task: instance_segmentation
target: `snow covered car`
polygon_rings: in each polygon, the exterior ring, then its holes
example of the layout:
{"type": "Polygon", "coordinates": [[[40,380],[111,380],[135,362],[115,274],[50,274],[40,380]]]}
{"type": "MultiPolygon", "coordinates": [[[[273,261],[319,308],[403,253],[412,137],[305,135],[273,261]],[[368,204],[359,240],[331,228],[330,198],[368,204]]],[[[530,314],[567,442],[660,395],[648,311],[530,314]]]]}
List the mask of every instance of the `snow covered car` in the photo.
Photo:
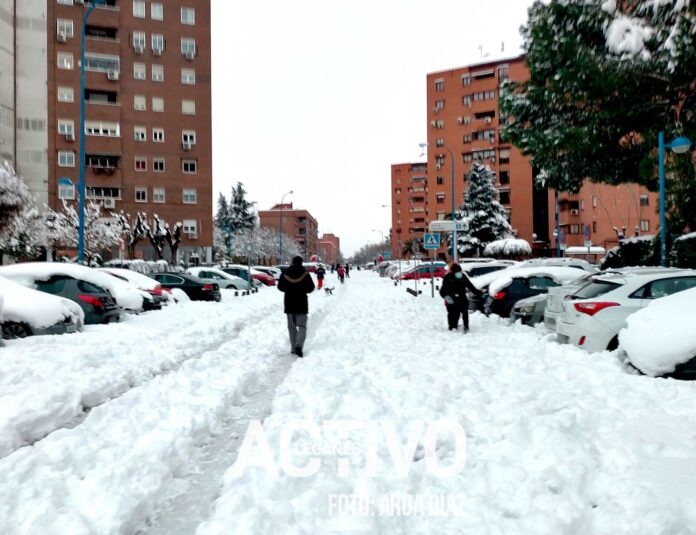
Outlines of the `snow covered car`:
{"type": "Polygon", "coordinates": [[[205,267],[193,267],[186,270],[186,273],[193,275],[207,282],[217,283],[221,289],[248,290],[251,288],[250,284],[245,279],[225,272],[217,268],[205,267]]]}
{"type": "Polygon", "coordinates": [[[144,310],[157,310],[170,302],[170,297],[167,293],[163,292],[161,285],[153,279],[147,276],[129,269],[110,267],[105,268],[99,268],[99,270],[107,273],[121,280],[142,291],[146,292],[151,296],[151,300],[144,301],[144,310]]]}
{"type": "Polygon", "coordinates": [[[557,324],[557,338],[560,343],[569,343],[593,352],[618,349],[619,333],[626,325],[626,319],[635,312],[647,306],[655,300],[696,286],[696,270],[659,270],[659,273],[633,273],[602,275],[594,278],[564,301],[562,313],[557,324]]]}
{"type": "Polygon", "coordinates": [[[581,259],[566,257],[552,257],[550,258],[536,258],[523,261],[518,264],[517,267],[536,267],[540,266],[549,267],[555,266],[560,267],[569,267],[585,271],[589,273],[596,273],[600,270],[594,265],[585,260],[581,259]]]}
{"type": "MultiPolygon", "coordinates": [[[[129,283],[118,279],[96,269],[76,264],[53,262],[29,262],[0,267],[0,275],[31,288],[43,289],[37,287],[41,283],[47,283],[53,280],[69,278],[78,281],[82,281],[85,288],[89,285],[107,291],[113,298],[121,309],[127,312],[139,312],[143,310],[145,301],[152,298],[147,293],[134,287],[129,283]]],[[[50,291],[49,293],[60,294],[60,292],[50,291]]],[[[72,296],[67,298],[75,300],[72,296]]]]}
{"type": "MultiPolygon", "coordinates": [[[[249,267],[242,265],[223,265],[216,268],[226,273],[243,279],[247,281],[249,280],[249,267]]],[[[258,272],[253,268],[250,269],[251,273],[252,283],[257,287],[275,285],[275,279],[266,274],[258,272]]]]}
{"type": "MultiPolygon", "coordinates": [[[[519,300],[514,304],[510,313],[510,317],[513,322],[519,321],[525,325],[532,326],[544,320],[544,312],[546,307],[548,294],[544,293],[543,293],[519,300]]],[[[554,287],[549,287],[548,291],[554,289],[554,287]]]]}
{"type": "Polygon", "coordinates": [[[277,282],[283,272],[279,269],[274,267],[266,266],[252,266],[252,268],[267,274],[273,277],[277,282]]]}
{"type": "Polygon", "coordinates": [[[52,335],[70,333],[80,330],[84,322],[84,315],[80,307],[72,301],[28,288],[0,276],[0,295],[3,303],[1,307],[0,318],[0,323],[2,330],[2,338],[7,339],[22,338],[33,335],[52,335]]]}
{"type": "Polygon", "coordinates": [[[395,280],[412,280],[416,279],[421,280],[425,279],[429,280],[433,278],[444,278],[446,271],[446,266],[442,263],[434,263],[431,267],[430,263],[423,263],[401,274],[400,276],[395,277],[395,280]]]}
{"type": "Polygon", "coordinates": [[[627,326],[619,332],[619,346],[625,352],[627,360],[637,369],[646,375],[657,376],[668,375],[678,378],[696,379],[696,330],[693,325],[696,317],[696,287],[654,300],[646,307],[629,316],[626,321],[627,326]]]}
{"type": "Polygon", "coordinates": [[[163,288],[171,291],[175,290],[179,290],[186,294],[191,300],[220,302],[222,297],[220,291],[219,284],[207,282],[191,274],[174,272],[164,273],[154,273],[147,275],[159,282],[163,288]]]}

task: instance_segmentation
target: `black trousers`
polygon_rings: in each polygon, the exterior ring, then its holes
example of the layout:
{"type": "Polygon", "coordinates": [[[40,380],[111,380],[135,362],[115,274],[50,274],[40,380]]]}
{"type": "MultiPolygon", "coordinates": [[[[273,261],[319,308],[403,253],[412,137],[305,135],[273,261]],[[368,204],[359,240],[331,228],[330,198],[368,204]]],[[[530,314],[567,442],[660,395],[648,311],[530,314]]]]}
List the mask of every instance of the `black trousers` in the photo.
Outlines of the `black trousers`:
{"type": "Polygon", "coordinates": [[[457,329],[460,315],[463,320],[464,330],[469,330],[468,300],[463,302],[456,302],[450,305],[446,305],[447,312],[448,326],[451,329],[457,329]]]}

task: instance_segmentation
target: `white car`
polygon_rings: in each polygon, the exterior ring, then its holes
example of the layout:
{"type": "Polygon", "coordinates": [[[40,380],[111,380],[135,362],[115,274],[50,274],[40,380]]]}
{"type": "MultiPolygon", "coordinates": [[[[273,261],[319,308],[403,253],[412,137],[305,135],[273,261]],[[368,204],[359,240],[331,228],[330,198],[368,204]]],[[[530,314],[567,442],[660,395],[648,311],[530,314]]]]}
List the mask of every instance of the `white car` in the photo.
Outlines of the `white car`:
{"type": "Polygon", "coordinates": [[[214,281],[222,289],[250,290],[250,286],[248,282],[240,277],[227,273],[219,269],[210,267],[193,267],[186,270],[187,273],[195,276],[206,281],[214,281]]]}
{"type": "Polygon", "coordinates": [[[153,308],[156,309],[168,303],[172,300],[170,292],[163,291],[160,283],[152,278],[130,269],[109,267],[99,268],[98,269],[126,282],[136,288],[149,294],[152,299],[152,303],[145,303],[145,309],[153,308]]]}
{"type": "Polygon", "coordinates": [[[84,323],[84,314],[80,306],[70,300],[28,288],[0,276],[0,324],[2,328],[2,337],[7,339],[14,338],[22,338],[33,335],[47,335],[69,333],[79,331],[84,323]]]}
{"type": "Polygon", "coordinates": [[[599,271],[597,267],[585,260],[581,259],[566,257],[553,257],[549,258],[535,258],[520,262],[516,267],[534,267],[541,266],[548,267],[552,266],[576,268],[591,273],[596,273],[599,271]]]}
{"type": "Polygon", "coordinates": [[[569,343],[585,349],[590,352],[597,352],[605,350],[614,350],[618,348],[618,334],[626,325],[626,319],[633,313],[647,306],[656,299],[682,291],[696,286],[696,270],[662,270],[658,273],[634,273],[602,275],[596,277],[565,300],[563,306],[563,311],[556,325],[558,341],[562,343],[569,343]]]}

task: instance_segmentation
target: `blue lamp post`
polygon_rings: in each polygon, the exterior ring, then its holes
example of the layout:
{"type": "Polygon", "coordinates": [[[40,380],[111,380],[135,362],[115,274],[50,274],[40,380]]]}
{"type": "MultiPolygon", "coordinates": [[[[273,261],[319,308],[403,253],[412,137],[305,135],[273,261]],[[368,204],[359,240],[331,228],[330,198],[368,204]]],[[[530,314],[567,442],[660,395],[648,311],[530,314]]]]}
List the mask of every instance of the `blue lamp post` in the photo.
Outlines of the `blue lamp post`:
{"type": "Polygon", "coordinates": [[[81,37],[80,92],[80,128],[79,183],[79,213],[78,242],[78,263],[84,263],[84,219],[86,187],[85,180],[85,97],[85,37],[87,21],[89,16],[97,5],[105,4],[105,0],[94,0],[92,4],[87,9],[83,17],[81,37]]]}
{"type": "Polygon", "coordinates": [[[690,140],[685,137],[678,137],[670,143],[665,144],[663,132],[659,132],[658,141],[659,149],[658,153],[659,169],[659,190],[660,212],[660,230],[661,266],[666,267],[666,226],[665,203],[665,183],[664,160],[664,153],[665,149],[670,149],[676,154],[683,154],[689,151],[691,144],[690,140]]]}

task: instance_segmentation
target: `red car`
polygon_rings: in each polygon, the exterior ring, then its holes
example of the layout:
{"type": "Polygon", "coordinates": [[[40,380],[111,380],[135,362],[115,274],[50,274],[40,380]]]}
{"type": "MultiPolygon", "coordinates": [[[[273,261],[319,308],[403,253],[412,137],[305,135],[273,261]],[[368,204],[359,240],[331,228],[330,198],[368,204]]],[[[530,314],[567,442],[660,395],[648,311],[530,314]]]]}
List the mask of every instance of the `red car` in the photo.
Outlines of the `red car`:
{"type": "Polygon", "coordinates": [[[446,271],[445,267],[438,265],[433,266],[427,265],[423,265],[404,273],[396,279],[406,280],[423,279],[440,278],[444,278],[446,271]]]}
{"type": "Polygon", "coordinates": [[[261,282],[267,286],[275,286],[276,282],[274,278],[268,274],[253,270],[251,274],[253,278],[261,282]]]}

